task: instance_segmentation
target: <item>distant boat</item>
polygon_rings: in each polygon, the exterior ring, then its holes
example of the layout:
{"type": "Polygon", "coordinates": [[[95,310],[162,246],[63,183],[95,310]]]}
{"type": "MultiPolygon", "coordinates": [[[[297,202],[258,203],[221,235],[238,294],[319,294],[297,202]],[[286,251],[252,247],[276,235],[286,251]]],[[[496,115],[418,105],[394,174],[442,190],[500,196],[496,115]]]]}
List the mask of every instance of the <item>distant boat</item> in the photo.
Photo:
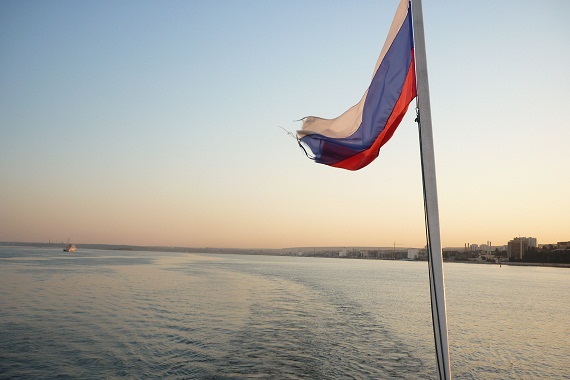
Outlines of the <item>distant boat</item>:
{"type": "Polygon", "coordinates": [[[76,244],[69,244],[62,250],[65,252],[75,252],[77,249],[78,248],[74,245],[76,244]]]}

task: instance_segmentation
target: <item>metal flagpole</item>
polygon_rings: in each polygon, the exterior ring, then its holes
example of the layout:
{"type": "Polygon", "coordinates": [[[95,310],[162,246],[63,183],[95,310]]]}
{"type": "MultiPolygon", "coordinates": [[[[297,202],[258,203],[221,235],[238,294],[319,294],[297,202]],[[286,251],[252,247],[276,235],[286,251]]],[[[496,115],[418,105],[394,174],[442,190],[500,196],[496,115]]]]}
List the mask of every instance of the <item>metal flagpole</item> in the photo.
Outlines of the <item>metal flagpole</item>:
{"type": "Polygon", "coordinates": [[[421,0],[411,0],[412,6],[413,27],[416,71],[418,109],[418,122],[420,141],[426,227],[426,233],[431,299],[432,318],[438,371],[440,379],[451,380],[448,340],[442,249],[441,245],[436,177],[431,115],[424,30],[421,0]]]}

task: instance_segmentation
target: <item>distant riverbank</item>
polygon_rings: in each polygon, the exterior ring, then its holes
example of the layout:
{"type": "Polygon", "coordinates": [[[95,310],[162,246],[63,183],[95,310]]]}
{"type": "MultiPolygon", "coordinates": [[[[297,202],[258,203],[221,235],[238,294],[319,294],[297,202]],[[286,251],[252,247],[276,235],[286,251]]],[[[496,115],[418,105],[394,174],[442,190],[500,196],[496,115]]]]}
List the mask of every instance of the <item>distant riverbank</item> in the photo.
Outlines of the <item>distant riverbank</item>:
{"type": "Polygon", "coordinates": [[[553,267],[570,268],[570,264],[564,263],[544,263],[522,262],[502,262],[500,263],[493,263],[496,265],[501,265],[522,266],[534,266],[549,267],[553,267]]]}
{"type": "MultiPolygon", "coordinates": [[[[386,258],[367,256],[349,256],[339,257],[337,251],[343,250],[347,251],[361,249],[370,250],[374,248],[353,247],[349,248],[327,247],[264,249],[224,248],[174,247],[146,246],[120,245],[100,244],[76,244],[79,252],[82,249],[133,251],[177,252],[181,253],[224,254],[258,255],[277,256],[299,256],[310,257],[375,260],[400,260],[397,258],[386,258]],[[336,255],[330,255],[331,251],[335,251],[336,255]]],[[[570,268],[570,264],[564,263],[511,262],[506,261],[501,263],[482,261],[466,261],[444,260],[444,263],[456,263],[521,266],[551,267],[570,268]]],[[[15,242],[0,242],[0,246],[30,247],[41,248],[60,248],[64,246],[64,243],[15,242]]],[[[405,254],[405,251],[393,251],[388,247],[379,247],[375,248],[378,252],[399,253],[405,254]]],[[[413,260],[403,260],[406,261],[415,261],[413,260]]]]}
{"type": "Polygon", "coordinates": [[[549,267],[570,268],[570,264],[564,263],[546,263],[524,262],[508,262],[508,261],[497,263],[498,262],[475,261],[458,261],[444,260],[444,264],[451,263],[474,264],[492,265],[496,265],[523,266],[549,267]]]}

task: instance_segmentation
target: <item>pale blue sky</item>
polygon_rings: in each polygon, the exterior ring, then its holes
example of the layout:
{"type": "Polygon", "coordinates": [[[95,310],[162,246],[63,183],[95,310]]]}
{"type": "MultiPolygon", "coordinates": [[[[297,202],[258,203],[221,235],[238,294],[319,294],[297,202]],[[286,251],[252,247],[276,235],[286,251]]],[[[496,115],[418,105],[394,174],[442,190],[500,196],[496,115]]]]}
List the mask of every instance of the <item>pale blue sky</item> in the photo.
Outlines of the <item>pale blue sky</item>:
{"type": "MultiPolygon", "coordinates": [[[[340,245],[389,246],[394,243],[417,247],[425,245],[418,139],[412,108],[377,160],[360,172],[349,172],[312,163],[278,126],[293,131],[301,126],[293,121],[307,115],[335,117],[357,102],[367,87],[398,1],[0,1],[0,241],[56,241],[220,247],[271,247],[340,245]]],[[[504,244],[514,236],[535,236],[540,244],[570,240],[570,164],[568,103],[570,48],[570,2],[562,0],[445,2],[423,0],[436,156],[443,246],[462,246],[466,242],[504,244]]]]}

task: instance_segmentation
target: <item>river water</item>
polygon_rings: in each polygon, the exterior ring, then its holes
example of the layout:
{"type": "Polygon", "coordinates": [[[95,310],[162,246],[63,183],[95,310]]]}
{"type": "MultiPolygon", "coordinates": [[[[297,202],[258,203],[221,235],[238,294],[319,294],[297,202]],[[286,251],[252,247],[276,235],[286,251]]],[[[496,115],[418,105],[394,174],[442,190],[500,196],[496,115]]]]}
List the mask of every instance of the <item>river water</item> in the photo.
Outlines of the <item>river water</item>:
{"type": "MultiPolygon", "coordinates": [[[[262,256],[80,250],[72,254],[53,249],[0,247],[0,378],[39,379],[159,378],[192,379],[435,379],[436,374],[431,319],[427,262],[388,261],[262,256]]],[[[452,374],[454,379],[570,379],[570,269],[445,263],[445,272],[452,374]]]]}

